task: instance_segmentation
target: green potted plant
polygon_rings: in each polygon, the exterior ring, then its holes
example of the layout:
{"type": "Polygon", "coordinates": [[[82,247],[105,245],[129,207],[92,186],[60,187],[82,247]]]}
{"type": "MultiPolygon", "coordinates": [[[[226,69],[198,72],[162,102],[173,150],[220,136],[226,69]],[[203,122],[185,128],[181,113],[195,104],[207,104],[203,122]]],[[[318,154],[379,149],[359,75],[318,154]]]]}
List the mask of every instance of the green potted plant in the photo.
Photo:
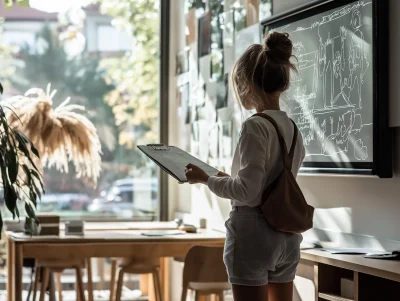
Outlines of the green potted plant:
{"type": "MultiPolygon", "coordinates": [[[[13,219],[21,217],[18,207],[19,202],[24,202],[24,206],[26,213],[26,224],[28,232],[32,232],[33,225],[38,224],[38,219],[36,218],[35,211],[37,201],[41,196],[44,191],[43,186],[43,180],[39,171],[34,162],[34,157],[39,158],[39,154],[31,141],[21,132],[9,125],[4,109],[7,108],[12,111],[12,108],[4,104],[0,104],[0,172],[1,176],[0,180],[0,184],[4,191],[4,202],[7,209],[11,212],[13,219]]],[[[3,221],[0,211],[0,234],[3,227],[3,221]]],[[[3,94],[3,88],[0,82],[0,93],[3,94]]]]}

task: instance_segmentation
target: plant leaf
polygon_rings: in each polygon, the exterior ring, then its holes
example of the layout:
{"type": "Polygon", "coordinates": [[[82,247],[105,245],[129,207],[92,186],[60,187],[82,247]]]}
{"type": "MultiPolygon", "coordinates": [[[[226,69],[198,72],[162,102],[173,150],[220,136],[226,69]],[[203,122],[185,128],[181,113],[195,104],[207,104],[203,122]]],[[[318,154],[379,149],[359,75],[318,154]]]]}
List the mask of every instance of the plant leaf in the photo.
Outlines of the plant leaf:
{"type": "Polygon", "coordinates": [[[13,215],[13,219],[15,219],[16,212],[17,208],[17,202],[18,196],[13,186],[8,186],[8,188],[9,189],[5,190],[5,194],[4,197],[6,205],[8,209],[12,214],[13,215]]]}
{"type": "Polygon", "coordinates": [[[31,173],[29,168],[25,163],[24,165],[23,163],[22,168],[24,171],[27,177],[27,183],[29,184],[32,180],[32,178],[31,173]]]}
{"type": "Polygon", "coordinates": [[[28,202],[25,202],[25,210],[29,218],[30,218],[34,219],[36,223],[38,223],[38,219],[37,219],[35,211],[32,207],[28,202]]]}
{"type": "MultiPolygon", "coordinates": [[[[15,206],[15,212],[19,220],[20,217],[20,215],[18,207],[19,206],[15,206]]],[[[18,200],[18,195],[17,198],[18,200]]]]}
{"type": "Polygon", "coordinates": [[[11,183],[15,183],[17,179],[19,166],[18,163],[18,159],[17,155],[14,151],[14,149],[10,149],[8,153],[6,155],[8,160],[7,161],[8,173],[11,183]]]}
{"type": "Polygon", "coordinates": [[[37,178],[41,186],[43,193],[44,191],[45,193],[43,184],[40,174],[38,172],[32,169],[31,172],[32,175],[37,178]]]}
{"type": "Polygon", "coordinates": [[[29,193],[29,197],[32,202],[36,203],[37,196],[35,192],[32,190],[30,190],[29,193]]]}
{"type": "MultiPolygon", "coordinates": [[[[36,193],[38,199],[40,200],[41,198],[41,192],[39,188],[33,183],[33,187],[36,193]]],[[[36,208],[37,200],[36,198],[34,202],[33,200],[33,202],[36,208]]]]}
{"type": "Polygon", "coordinates": [[[35,147],[32,141],[23,134],[22,132],[18,131],[17,133],[25,142],[26,143],[30,144],[31,150],[34,154],[36,157],[40,158],[39,152],[38,151],[35,147]]]}
{"type": "Polygon", "coordinates": [[[17,140],[22,139],[22,141],[19,141],[18,148],[24,155],[29,161],[30,163],[37,172],[38,170],[38,169],[33,161],[30,156],[30,154],[25,142],[23,140],[18,134],[17,136],[17,140]]]}
{"type": "Polygon", "coordinates": [[[33,225],[32,221],[33,219],[29,217],[26,217],[24,226],[25,230],[25,233],[31,235],[32,237],[33,233],[33,225]]]}
{"type": "Polygon", "coordinates": [[[4,94],[2,93],[4,92],[2,84],[0,82],[0,94],[4,94]]]}

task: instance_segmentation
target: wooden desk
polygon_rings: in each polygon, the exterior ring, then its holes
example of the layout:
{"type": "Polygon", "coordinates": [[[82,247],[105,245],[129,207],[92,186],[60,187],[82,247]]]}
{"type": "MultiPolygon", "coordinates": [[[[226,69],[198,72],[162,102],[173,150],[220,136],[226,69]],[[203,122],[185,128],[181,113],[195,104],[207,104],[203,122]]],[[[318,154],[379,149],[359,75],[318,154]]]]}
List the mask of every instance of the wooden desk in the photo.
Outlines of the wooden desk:
{"type": "Polygon", "coordinates": [[[324,300],[331,300],[346,301],[399,300],[400,282],[400,261],[369,259],[365,258],[361,255],[346,255],[334,254],[316,249],[310,249],[301,251],[301,258],[303,261],[310,262],[314,265],[315,300],[321,301],[324,300]],[[354,284],[354,298],[348,299],[339,297],[340,293],[340,278],[348,278],[353,280],[354,284]]]}
{"type": "MultiPolygon", "coordinates": [[[[144,231],[126,230],[119,231],[88,231],[83,237],[77,236],[66,236],[62,234],[59,236],[39,236],[31,237],[18,235],[16,236],[11,233],[7,233],[8,253],[8,276],[7,295],[9,301],[22,301],[22,266],[24,258],[32,258],[46,260],[55,260],[60,261],[70,259],[85,259],[95,257],[130,257],[134,255],[157,257],[161,258],[172,257],[184,257],[192,246],[196,245],[219,246],[223,246],[225,239],[224,234],[215,231],[207,230],[194,234],[177,235],[158,237],[147,237],[140,234],[144,231]]],[[[168,301],[168,285],[163,285],[163,292],[165,295],[165,300],[168,301]]]]}

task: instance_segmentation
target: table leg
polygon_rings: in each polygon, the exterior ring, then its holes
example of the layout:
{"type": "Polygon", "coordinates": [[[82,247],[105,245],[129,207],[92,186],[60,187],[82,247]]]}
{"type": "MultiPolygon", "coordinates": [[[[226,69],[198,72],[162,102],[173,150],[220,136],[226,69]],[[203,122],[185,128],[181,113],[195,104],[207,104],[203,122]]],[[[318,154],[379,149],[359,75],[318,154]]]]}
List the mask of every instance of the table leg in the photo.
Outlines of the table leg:
{"type": "Polygon", "coordinates": [[[55,284],[54,274],[51,270],[49,276],[49,301],[56,301],[55,284]]]}
{"type": "Polygon", "coordinates": [[[148,300],[150,301],[154,301],[158,300],[156,298],[154,286],[155,284],[153,280],[153,277],[150,277],[149,275],[148,280],[148,289],[149,287],[148,296],[148,300]]]}
{"type": "Polygon", "coordinates": [[[147,274],[143,274],[141,275],[140,276],[140,290],[142,294],[143,295],[148,296],[149,292],[149,275],[147,274]]]}
{"type": "Polygon", "coordinates": [[[94,297],[93,295],[94,291],[93,284],[92,271],[91,258],[87,258],[87,269],[88,293],[88,300],[90,301],[94,301],[94,297]]]}
{"type": "Polygon", "coordinates": [[[170,294],[169,293],[170,286],[169,277],[169,258],[164,257],[166,258],[160,258],[160,269],[161,287],[163,299],[165,301],[169,301],[170,294]]]}
{"type": "Polygon", "coordinates": [[[22,245],[20,244],[15,243],[15,275],[14,273],[15,288],[14,286],[15,291],[14,293],[15,301],[22,301],[22,286],[23,266],[23,254],[22,245]]]}
{"type": "Polygon", "coordinates": [[[7,288],[7,299],[8,301],[12,301],[13,299],[13,283],[14,277],[13,272],[13,268],[15,264],[14,259],[14,252],[13,243],[8,237],[7,240],[7,288]]]}
{"type": "Polygon", "coordinates": [[[112,258],[111,267],[111,274],[110,283],[110,287],[109,292],[110,290],[110,296],[109,300],[112,301],[116,300],[115,299],[115,290],[116,280],[115,280],[117,269],[117,260],[113,259],[112,258]]]}

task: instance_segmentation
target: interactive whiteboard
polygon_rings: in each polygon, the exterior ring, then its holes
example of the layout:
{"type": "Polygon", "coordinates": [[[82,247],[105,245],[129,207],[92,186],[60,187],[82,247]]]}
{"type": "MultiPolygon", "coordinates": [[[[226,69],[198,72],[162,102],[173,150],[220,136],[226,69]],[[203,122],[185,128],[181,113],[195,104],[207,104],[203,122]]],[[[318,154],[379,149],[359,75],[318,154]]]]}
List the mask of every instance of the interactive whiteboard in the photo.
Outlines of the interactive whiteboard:
{"type": "MultiPolygon", "coordinates": [[[[298,74],[293,73],[289,90],[282,95],[282,106],[296,123],[302,135],[306,149],[304,167],[316,170],[348,172],[379,173],[377,164],[384,151],[390,156],[391,150],[390,138],[384,141],[377,133],[381,131],[389,132],[383,121],[387,116],[387,99],[380,99],[378,91],[385,88],[385,83],[379,84],[377,76],[382,70],[382,66],[377,65],[379,49],[374,44],[378,42],[375,30],[378,28],[377,4],[370,0],[364,1],[317,1],[297,12],[293,12],[264,21],[265,34],[271,31],[288,32],[294,46],[294,54],[297,60],[298,74]],[[387,145],[387,151],[378,148],[379,140],[387,145]]],[[[391,177],[391,161],[386,170],[391,177]]]]}

